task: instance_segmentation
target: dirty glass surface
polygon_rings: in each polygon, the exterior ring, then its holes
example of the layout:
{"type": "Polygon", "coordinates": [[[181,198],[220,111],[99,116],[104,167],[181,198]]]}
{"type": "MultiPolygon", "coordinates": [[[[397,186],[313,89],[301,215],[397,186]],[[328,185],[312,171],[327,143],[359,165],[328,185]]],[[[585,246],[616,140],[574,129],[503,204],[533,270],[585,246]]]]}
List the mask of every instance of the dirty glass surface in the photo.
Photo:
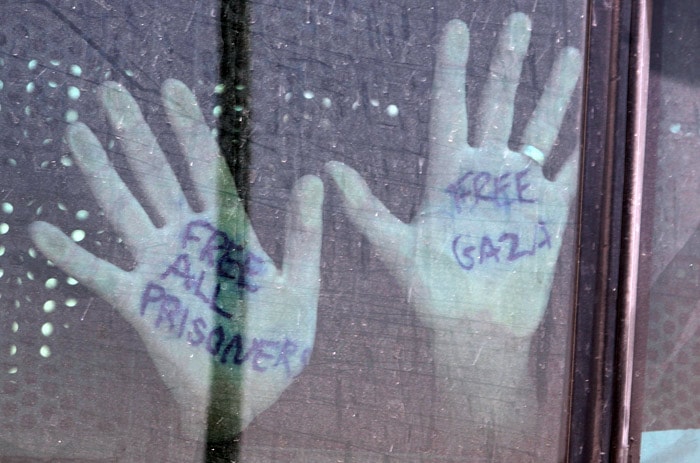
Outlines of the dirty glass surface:
{"type": "Polygon", "coordinates": [[[700,456],[699,434],[700,424],[700,368],[698,336],[699,300],[700,233],[698,227],[700,220],[697,197],[700,186],[697,164],[697,155],[700,144],[700,76],[697,64],[700,35],[697,26],[700,15],[700,7],[696,4],[679,1],[666,1],[654,5],[649,101],[644,210],[648,227],[643,228],[649,273],[640,285],[641,301],[648,301],[648,320],[642,319],[642,326],[646,325],[646,365],[643,414],[642,461],[655,462],[697,461],[700,456]]]}
{"type": "Polygon", "coordinates": [[[3,27],[0,31],[0,418],[0,456],[9,461],[428,461],[558,461],[564,453],[570,322],[572,318],[580,125],[580,80],[586,5],[580,1],[380,1],[376,0],[280,2],[48,1],[2,3],[3,27]]]}

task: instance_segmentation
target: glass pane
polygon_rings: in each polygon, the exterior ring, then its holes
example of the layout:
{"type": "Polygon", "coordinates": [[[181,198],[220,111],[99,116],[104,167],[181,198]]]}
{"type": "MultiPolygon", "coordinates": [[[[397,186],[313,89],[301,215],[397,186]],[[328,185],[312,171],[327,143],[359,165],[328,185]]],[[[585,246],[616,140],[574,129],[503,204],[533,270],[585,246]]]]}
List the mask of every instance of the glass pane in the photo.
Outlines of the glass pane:
{"type": "Polygon", "coordinates": [[[6,2],[0,9],[5,24],[0,35],[0,108],[2,151],[0,198],[0,456],[28,462],[43,458],[104,461],[560,461],[564,446],[574,274],[582,59],[586,4],[581,1],[353,1],[245,2],[236,0],[83,2],[6,2]]]}
{"type": "Polygon", "coordinates": [[[644,201],[647,221],[652,227],[645,228],[650,274],[649,281],[639,287],[642,298],[649,301],[648,328],[646,335],[646,362],[642,448],[642,461],[655,462],[698,461],[700,450],[697,443],[700,426],[700,372],[698,330],[700,292],[698,242],[700,212],[695,198],[700,190],[700,179],[694,157],[700,147],[700,76],[696,63],[699,57],[700,35],[697,26],[700,16],[700,4],[673,0],[654,5],[647,145],[647,196],[644,201]]]}

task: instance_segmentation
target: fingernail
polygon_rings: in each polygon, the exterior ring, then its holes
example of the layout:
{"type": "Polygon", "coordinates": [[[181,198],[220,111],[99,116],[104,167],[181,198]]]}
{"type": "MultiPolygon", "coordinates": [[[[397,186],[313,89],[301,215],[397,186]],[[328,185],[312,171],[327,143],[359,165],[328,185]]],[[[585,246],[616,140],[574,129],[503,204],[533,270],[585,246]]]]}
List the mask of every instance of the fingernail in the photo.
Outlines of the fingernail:
{"type": "Polygon", "coordinates": [[[568,47],[564,50],[565,58],[565,68],[568,75],[578,78],[581,72],[582,66],[582,58],[581,54],[579,50],[573,47],[568,47]]]}
{"type": "Polygon", "coordinates": [[[461,67],[466,65],[466,58],[468,53],[469,41],[469,31],[467,25],[460,20],[452,20],[445,26],[445,41],[442,52],[446,64],[450,64],[461,67]]]}
{"type": "Polygon", "coordinates": [[[101,95],[103,104],[113,125],[119,130],[136,125],[139,119],[136,114],[139,110],[135,102],[128,91],[122,86],[113,82],[109,82],[102,85],[101,95]]]}
{"type": "MultiPolygon", "coordinates": [[[[164,98],[171,107],[186,110],[188,105],[192,105],[192,100],[190,92],[183,83],[174,79],[169,79],[163,84],[162,91],[164,98]]],[[[194,105],[197,104],[195,100],[194,105]]]]}
{"type": "Polygon", "coordinates": [[[330,174],[339,189],[345,193],[346,185],[346,178],[344,171],[346,166],[342,163],[337,161],[331,161],[325,164],[326,171],[330,174]]]}
{"type": "Polygon", "coordinates": [[[68,142],[72,152],[78,164],[89,170],[94,171],[102,167],[101,157],[97,155],[102,151],[102,147],[92,134],[88,127],[81,123],[76,123],[68,127],[67,134],[68,142]]]}
{"type": "Polygon", "coordinates": [[[363,200],[368,193],[365,189],[366,185],[358,173],[351,168],[340,162],[332,161],[334,166],[330,166],[329,172],[337,185],[342,194],[344,200],[349,208],[359,208],[363,207],[363,200]]]}
{"type": "Polygon", "coordinates": [[[507,49],[519,53],[525,53],[529,44],[529,39],[532,28],[531,23],[528,16],[523,13],[515,13],[508,18],[506,26],[508,30],[507,38],[508,42],[506,45],[507,49]]]}
{"type": "Polygon", "coordinates": [[[528,15],[524,13],[520,12],[516,12],[509,16],[507,22],[513,30],[519,29],[523,29],[527,31],[531,31],[532,27],[530,19],[528,15]]]}
{"type": "Polygon", "coordinates": [[[298,196],[297,200],[301,202],[300,215],[299,219],[305,228],[313,228],[318,227],[321,223],[321,206],[324,194],[322,181],[317,176],[306,176],[299,180],[300,184],[296,193],[298,196]]]}
{"type": "Polygon", "coordinates": [[[66,243],[62,236],[57,236],[58,231],[45,222],[33,222],[29,227],[30,236],[44,254],[51,259],[56,260],[61,258],[67,251],[66,243]]]}

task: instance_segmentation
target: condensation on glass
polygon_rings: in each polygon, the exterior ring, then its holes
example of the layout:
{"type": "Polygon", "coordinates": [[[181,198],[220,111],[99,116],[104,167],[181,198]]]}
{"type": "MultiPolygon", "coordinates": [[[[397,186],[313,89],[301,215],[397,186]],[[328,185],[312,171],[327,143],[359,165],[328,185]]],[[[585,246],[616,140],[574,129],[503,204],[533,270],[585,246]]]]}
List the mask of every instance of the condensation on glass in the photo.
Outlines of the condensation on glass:
{"type": "MultiPolygon", "coordinates": [[[[95,461],[396,461],[559,461],[565,452],[575,255],[585,2],[571,0],[388,2],[377,0],[281,2],[201,1],[41,2],[2,4],[0,59],[0,459],[95,461]]],[[[692,143],[694,114],[687,103],[693,84],[678,78],[666,93],[687,104],[663,119],[663,143],[692,143]]],[[[692,169],[677,156],[671,165],[680,167],[666,190],[691,187],[692,169]]],[[[692,221],[692,203],[676,201],[658,212],[692,221]]],[[[677,227],[662,235],[661,247],[687,241],[677,227]]]]}

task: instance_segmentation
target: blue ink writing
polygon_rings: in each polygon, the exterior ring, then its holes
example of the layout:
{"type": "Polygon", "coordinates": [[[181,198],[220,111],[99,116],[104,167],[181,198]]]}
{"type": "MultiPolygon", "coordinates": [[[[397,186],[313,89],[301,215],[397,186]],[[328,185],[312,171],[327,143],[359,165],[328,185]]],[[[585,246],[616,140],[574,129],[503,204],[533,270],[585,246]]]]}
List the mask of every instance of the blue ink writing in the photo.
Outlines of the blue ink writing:
{"type": "Polygon", "coordinates": [[[525,193],[531,185],[525,181],[530,169],[528,168],[514,173],[508,172],[497,175],[484,171],[468,171],[452,184],[448,185],[445,191],[451,198],[457,213],[462,213],[467,206],[473,207],[482,202],[494,203],[498,206],[507,206],[513,203],[534,203],[535,199],[526,197],[525,193]]]}
{"type": "Polygon", "coordinates": [[[161,281],[170,278],[180,279],[184,289],[193,294],[216,313],[226,318],[230,318],[234,315],[226,311],[219,300],[222,288],[228,282],[232,282],[239,292],[246,291],[255,292],[260,288],[249,279],[261,273],[263,260],[237,243],[223,231],[217,229],[207,221],[199,220],[188,223],[183,234],[181,246],[185,252],[179,254],[176,258],[160,276],[161,281]],[[193,263],[206,267],[198,273],[192,271],[193,263]]]}
{"type": "Polygon", "coordinates": [[[203,220],[189,222],[183,234],[181,245],[183,250],[196,251],[198,261],[212,268],[217,268],[217,276],[233,280],[241,288],[251,292],[257,291],[258,287],[248,281],[247,277],[259,274],[262,269],[263,260],[254,254],[246,250],[244,246],[236,242],[226,233],[216,228],[208,222],[203,220]],[[195,250],[191,249],[190,243],[195,243],[195,250]],[[204,243],[198,247],[197,243],[204,243]]]}
{"type": "Polygon", "coordinates": [[[202,349],[219,363],[240,366],[247,363],[253,370],[261,373],[273,369],[281,369],[289,378],[296,369],[292,366],[299,364],[305,365],[309,362],[310,348],[303,348],[293,341],[282,335],[279,340],[260,338],[245,339],[242,333],[231,333],[225,328],[232,325],[227,321],[225,325],[199,316],[178,297],[159,283],[166,280],[195,296],[192,300],[204,305],[226,320],[232,319],[234,314],[226,311],[220,301],[219,295],[228,297],[232,294],[237,299],[243,298],[246,291],[252,293],[258,291],[259,286],[249,278],[264,273],[264,261],[223,231],[204,220],[195,220],[186,225],[180,243],[181,251],[160,275],[157,280],[148,282],[141,296],[139,311],[141,316],[154,318],[153,327],[165,332],[173,338],[185,340],[193,348],[202,349]]]}
{"type": "Polygon", "coordinates": [[[495,241],[490,236],[485,235],[476,243],[467,235],[459,235],[454,238],[452,244],[453,254],[458,264],[465,270],[472,270],[476,264],[483,265],[491,262],[498,263],[512,262],[527,256],[533,256],[542,248],[552,249],[551,237],[544,222],[539,221],[534,234],[532,245],[528,248],[521,247],[520,234],[509,232],[502,232],[495,241]]]}
{"type": "Polygon", "coordinates": [[[229,334],[221,324],[210,325],[201,317],[191,317],[191,312],[178,297],[168,293],[165,288],[153,282],[149,282],[142,294],[140,304],[140,314],[145,317],[153,308],[157,311],[154,327],[163,329],[176,338],[185,338],[190,346],[204,349],[221,364],[241,365],[248,362],[253,370],[263,373],[271,369],[282,368],[288,377],[292,375],[292,360],[305,365],[309,362],[310,349],[301,349],[297,343],[285,337],[281,340],[274,340],[255,337],[247,343],[242,334],[229,334]]]}

